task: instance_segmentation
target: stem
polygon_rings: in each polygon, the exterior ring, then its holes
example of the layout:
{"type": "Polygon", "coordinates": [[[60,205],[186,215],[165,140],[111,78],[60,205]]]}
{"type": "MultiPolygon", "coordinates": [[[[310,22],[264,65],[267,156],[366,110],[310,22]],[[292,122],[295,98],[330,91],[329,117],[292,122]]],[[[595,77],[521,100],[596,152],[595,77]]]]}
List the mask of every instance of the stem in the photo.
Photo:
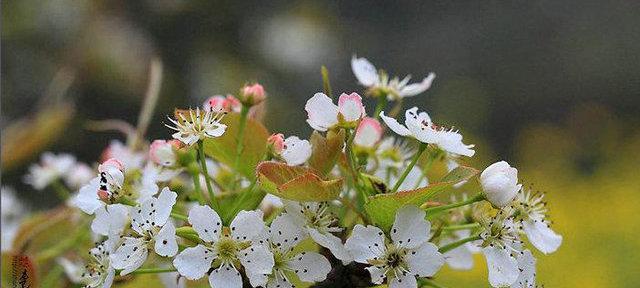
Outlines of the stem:
{"type": "Polygon", "coordinates": [[[374,118],[377,119],[379,118],[379,114],[383,111],[386,106],[388,101],[387,99],[387,95],[382,95],[378,97],[378,99],[374,114],[374,118]]]}
{"type": "Polygon", "coordinates": [[[424,279],[424,278],[419,280],[420,284],[420,287],[430,287],[441,288],[445,288],[445,287],[439,284],[434,281],[429,279],[424,279]]]}
{"type": "Polygon", "coordinates": [[[187,216],[172,212],[171,212],[170,216],[174,218],[179,220],[188,221],[188,217],[187,216]]]}
{"type": "Polygon", "coordinates": [[[347,158],[348,165],[353,178],[354,184],[355,189],[361,194],[365,203],[368,201],[368,192],[360,187],[359,177],[359,173],[355,166],[355,160],[352,151],[353,142],[355,137],[355,133],[347,128],[346,132],[348,137],[347,140],[345,151],[347,158]]]}
{"type": "Polygon", "coordinates": [[[435,160],[433,156],[431,155],[430,155],[427,160],[427,162],[424,166],[422,170],[421,176],[420,176],[419,180],[415,183],[414,188],[415,189],[417,189],[421,182],[426,179],[427,175],[427,174],[435,160]]]}
{"type": "Polygon", "coordinates": [[[479,193],[474,196],[468,199],[464,200],[460,202],[434,207],[424,209],[427,213],[427,215],[432,214],[434,214],[438,212],[447,210],[459,207],[464,206],[477,202],[481,201],[486,199],[484,195],[485,194],[479,193]]]}
{"type": "Polygon", "coordinates": [[[468,224],[452,225],[441,228],[446,231],[451,231],[462,230],[479,228],[481,224],[477,223],[470,223],[468,224]]]}
{"type": "Polygon", "coordinates": [[[333,99],[333,95],[329,77],[329,72],[327,68],[323,65],[321,68],[321,72],[323,83],[323,89],[325,93],[329,98],[333,99]]]}
{"type": "Polygon", "coordinates": [[[474,241],[483,239],[479,235],[475,235],[470,237],[459,240],[448,244],[439,248],[439,252],[441,253],[445,253],[458,247],[468,242],[474,241]]]}
{"type": "Polygon", "coordinates": [[[247,120],[247,116],[249,111],[249,107],[243,104],[241,110],[239,124],[239,128],[237,138],[237,146],[234,164],[234,168],[236,173],[235,179],[232,184],[232,190],[235,190],[238,178],[239,172],[240,161],[244,148],[244,133],[246,126],[247,120]]]}
{"type": "Polygon", "coordinates": [[[420,145],[413,158],[403,173],[398,180],[390,193],[395,193],[404,181],[407,176],[415,165],[424,151],[425,151],[427,147],[427,143],[420,143],[420,145]]]}
{"type": "Polygon", "coordinates": [[[60,199],[64,201],[70,197],[70,193],[66,186],[63,185],[60,181],[60,179],[57,179],[50,184],[52,188],[53,188],[60,199]]]}
{"type": "Polygon", "coordinates": [[[133,274],[149,274],[162,273],[175,272],[178,270],[175,268],[145,268],[141,269],[138,269],[130,273],[133,274]]]}
{"type": "Polygon", "coordinates": [[[210,182],[208,177],[207,176],[209,175],[208,170],[206,165],[206,161],[204,151],[204,146],[202,140],[198,140],[198,157],[200,161],[200,165],[204,175],[205,175],[205,181],[210,199],[211,205],[214,210],[219,210],[218,207],[215,196],[213,192],[213,189],[210,182]]]}
{"type": "Polygon", "coordinates": [[[197,199],[200,205],[204,205],[205,203],[204,197],[200,184],[199,176],[200,174],[198,170],[200,169],[190,169],[193,180],[194,188],[196,192],[197,199]]]}

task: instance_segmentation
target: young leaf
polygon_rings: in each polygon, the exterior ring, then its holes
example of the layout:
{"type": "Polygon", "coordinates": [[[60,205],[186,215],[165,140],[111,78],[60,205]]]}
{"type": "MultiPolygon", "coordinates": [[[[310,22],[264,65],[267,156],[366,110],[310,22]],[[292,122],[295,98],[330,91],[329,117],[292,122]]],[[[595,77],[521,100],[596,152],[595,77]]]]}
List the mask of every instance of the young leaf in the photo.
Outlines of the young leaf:
{"type": "Polygon", "coordinates": [[[397,210],[406,205],[411,204],[419,206],[433,198],[438,194],[449,189],[455,184],[461,181],[467,180],[477,174],[478,170],[470,167],[460,166],[452,171],[444,177],[441,182],[432,184],[426,187],[407,191],[401,191],[390,194],[380,194],[370,197],[369,202],[365,204],[365,210],[375,225],[387,230],[392,226],[395,216],[397,210]]]}
{"type": "MultiPolygon", "coordinates": [[[[248,117],[245,129],[244,146],[240,160],[239,167],[239,173],[250,179],[255,178],[255,167],[263,158],[267,150],[267,140],[269,133],[265,127],[260,123],[248,117]]],[[[230,113],[223,118],[222,123],[228,126],[227,130],[221,137],[215,138],[208,138],[204,140],[204,150],[207,155],[228,166],[233,168],[235,163],[240,115],[236,113],[230,113]]]]}
{"type": "Polygon", "coordinates": [[[338,197],[342,187],[342,179],[324,180],[319,176],[315,170],[309,168],[296,166],[289,166],[283,163],[271,162],[263,162],[257,167],[258,180],[261,187],[266,191],[274,195],[287,199],[297,201],[311,201],[315,202],[332,200],[338,197]]]}
{"type": "Polygon", "coordinates": [[[310,141],[313,147],[313,151],[309,161],[309,166],[318,171],[323,177],[332,170],[336,163],[339,157],[342,153],[342,149],[344,144],[345,134],[345,130],[340,130],[339,132],[329,131],[327,134],[327,138],[323,137],[319,132],[314,131],[310,138],[310,141]]]}

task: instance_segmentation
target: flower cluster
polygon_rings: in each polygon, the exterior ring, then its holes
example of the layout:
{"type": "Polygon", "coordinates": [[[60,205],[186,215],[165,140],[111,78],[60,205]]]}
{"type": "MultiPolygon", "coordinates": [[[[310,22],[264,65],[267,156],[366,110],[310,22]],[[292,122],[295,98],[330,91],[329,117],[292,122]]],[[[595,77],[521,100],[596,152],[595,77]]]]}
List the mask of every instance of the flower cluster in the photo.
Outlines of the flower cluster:
{"type": "Polygon", "coordinates": [[[79,219],[86,219],[96,244],[89,249],[89,255],[70,249],[57,256],[57,263],[63,267],[70,281],[90,287],[110,287],[116,281],[135,281],[136,274],[158,273],[169,287],[188,287],[195,283],[215,287],[290,287],[342,280],[331,274],[337,267],[348,265],[367,272],[369,276],[364,281],[374,285],[385,284],[392,288],[428,286],[439,287],[439,270],[446,264],[454,269],[464,270],[473,268],[473,254],[482,253],[487,262],[489,283],[494,287],[536,287],[536,260],[528,244],[544,254],[556,252],[563,238],[551,229],[545,195],[519,183],[517,169],[504,161],[495,162],[481,172],[464,164],[466,159],[475,155],[475,146],[464,141],[460,130],[439,125],[425,112],[414,106],[404,112],[403,124],[397,120],[400,109],[386,109],[389,102],[396,101],[400,108],[402,98],[421,94],[431,86],[435,76],[432,72],[419,83],[409,84],[409,78],[392,78],[365,59],[354,57],[351,63],[355,78],[367,89],[363,94],[377,99],[376,113],[367,110],[358,92],[343,93],[333,100],[331,90],[316,93],[306,102],[307,123],[314,131],[308,138],[269,132],[256,114],[264,112],[267,93],[261,84],[249,84],[241,88],[236,96],[212,96],[196,109],[178,110],[169,119],[172,139],[127,139],[127,144],[115,141],[106,148],[99,163],[92,168],[67,154],[43,154],[41,163],[31,167],[25,181],[40,190],[50,188],[57,191],[79,219]],[[472,197],[462,192],[477,190],[472,197]]]}

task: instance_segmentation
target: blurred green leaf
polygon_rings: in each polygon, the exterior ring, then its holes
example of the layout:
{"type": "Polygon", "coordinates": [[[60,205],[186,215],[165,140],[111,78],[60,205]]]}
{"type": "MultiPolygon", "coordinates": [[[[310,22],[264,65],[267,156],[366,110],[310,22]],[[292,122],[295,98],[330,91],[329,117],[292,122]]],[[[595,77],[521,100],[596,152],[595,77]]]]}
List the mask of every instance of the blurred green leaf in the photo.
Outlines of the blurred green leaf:
{"type": "Polygon", "coordinates": [[[262,162],[257,169],[258,179],[261,186],[264,190],[274,195],[287,199],[297,201],[327,201],[335,199],[338,197],[342,187],[343,179],[324,180],[318,176],[316,171],[307,167],[291,166],[282,163],[272,162],[262,162]]]}
{"type": "Polygon", "coordinates": [[[341,129],[339,132],[329,131],[326,138],[316,131],[314,131],[310,138],[310,141],[313,147],[313,152],[309,160],[309,166],[320,172],[323,177],[332,170],[336,163],[339,157],[342,153],[342,149],[344,145],[345,131],[341,129]]]}

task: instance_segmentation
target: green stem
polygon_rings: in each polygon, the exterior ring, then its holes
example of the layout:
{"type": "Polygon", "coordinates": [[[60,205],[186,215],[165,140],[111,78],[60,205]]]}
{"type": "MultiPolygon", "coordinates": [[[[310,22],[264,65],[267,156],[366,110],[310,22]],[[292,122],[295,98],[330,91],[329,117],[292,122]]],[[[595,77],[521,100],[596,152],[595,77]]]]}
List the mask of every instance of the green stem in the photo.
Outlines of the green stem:
{"type": "Polygon", "coordinates": [[[439,284],[432,280],[428,279],[419,279],[420,285],[420,287],[430,287],[441,288],[445,288],[445,287],[439,284]]]}
{"type": "Polygon", "coordinates": [[[62,183],[59,178],[50,184],[52,188],[53,188],[60,199],[64,201],[70,197],[70,193],[66,186],[62,184],[62,183]]]}
{"type": "Polygon", "coordinates": [[[393,188],[390,193],[396,193],[399,188],[404,181],[407,176],[415,165],[424,151],[425,151],[427,147],[427,143],[420,143],[420,145],[413,158],[403,173],[398,180],[393,188]]]}
{"type": "Polygon", "coordinates": [[[219,211],[216,199],[213,190],[212,186],[208,177],[207,176],[209,175],[208,170],[206,164],[206,160],[204,150],[204,145],[201,139],[199,142],[198,140],[198,156],[203,174],[205,175],[205,183],[207,187],[208,192],[212,208],[217,211],[219,211]]]}
{"type": "Polygon", "coordinates": [[[447,231],[451,231],[462,230],[479,228],[481,224],[477,223],[470,223],[468,224],[452,225],[444,227],[443,226],[443,230],[447,231]]]}
{"type": "Polygon", "coordinates": [[[367,191],[360,186],[359,172],[357,170],[355,166],[355,160],[352,149],[355,136],[355,132],[351,130],[347,129],[346,131],[347,135],[347,141],[345,151],[347,158],[348,165],[353,178],[354,184],[355,189],[361,194],[365,203],[368,201],[368,195],[367,191]]]}
{"type": "Polygon", "coordinates": [[[477,202],[481,201],[486,199],[484,195],[485,194],[479,193],[474,196],[460,202],[440,206],[432,207],[424,209],[427,213],[427,215],[434,214],[438,212],[464,206],[477,202]]]}
{"type": "Polygon", "coordinates": [[[175,268],[141,268],[143,269],[138,269],[130,273],[133,274],[149,274],[162,273],[175,272],[178,270],[175,268]]]}
{"type": "Polygon", "coordinates": [[[427,174],[435,160],[433,156],[431,154],[429,158],[428,156],[427,163],[422,168],[422,172],[420,177],[418,181],[415,183],[414,188],[415,189],[417,189],[421,182],[426,179],[427,175],[427,174]]]}
{"type": "Polygon", "coordinates": [[[458,247],[468,242],[470,242],[483,239],[479,235],[475,235],[467,238],[464,238],[460,240],[453,242],[439,248],[439,252],[441,253],[445,253],[458,247]]]}
{"type": "Polygon", "coordinates": [[[232,190],[235,190],[238,180],[238,176],[240,173],[240,161],[244,148],[244,134],[247,122],[247,117],[249,110],[249,106],[243,105],[241,109],[240,115],[238,132],[237,137],[237,142],[236,153],[234,162],[234,166],[236,178],[232,184],[232,190]]]}
{"type": "Polygon", "coordinates": [[[205,201],[203,193],[200,184],[199,175],[200,177],[199,169],[189,169],[193,179],[194,188],[195,190],[197,199],[200,205],[205,205],[205,201]]]}
{"type": "Polygon", "coordinates": [[[171,212],[170,216],[174,218],[175,219],[186,221],[188,221],[188,217],[184,215],[179,214],[174,212],[171,212]]]}
{"type": "Polygon", "coordinates": [[[375,119],[377,119],[379,118],[379,114],[384,110],[388,102],[387,97],[386,95],[380,95],[378,98],[377,104],[375,110],[374,115],[373,115],[375,119]]]}
{"type": "Polygon", "coordinates": [[[321,68],[321,72],[323,83],[323,89],[326,95],[332,99],[333,99],[333,95],[329,77],[329,73],[327,68],[323,65],[321,68]]]}

